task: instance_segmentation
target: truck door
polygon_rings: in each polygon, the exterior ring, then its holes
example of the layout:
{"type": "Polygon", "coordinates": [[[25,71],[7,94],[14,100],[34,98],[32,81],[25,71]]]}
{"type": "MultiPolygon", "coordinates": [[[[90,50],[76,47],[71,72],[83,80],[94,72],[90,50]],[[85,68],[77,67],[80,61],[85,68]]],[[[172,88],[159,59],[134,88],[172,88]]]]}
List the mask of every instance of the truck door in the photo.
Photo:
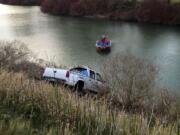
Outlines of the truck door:
{"type": "Polygon", "coordinates": [[[90,70],[89,83],[89,89],[93,91],[95,91],[96,87],[95,74],[95,72],[91,70],[90,70]]]}
{"type": "Polygon", "coordinates": [[[98,73],[96,73],[96,86],[97,90],[101,88],[102,86],[103,79],[102,78],[100,74],[98,73]]]}

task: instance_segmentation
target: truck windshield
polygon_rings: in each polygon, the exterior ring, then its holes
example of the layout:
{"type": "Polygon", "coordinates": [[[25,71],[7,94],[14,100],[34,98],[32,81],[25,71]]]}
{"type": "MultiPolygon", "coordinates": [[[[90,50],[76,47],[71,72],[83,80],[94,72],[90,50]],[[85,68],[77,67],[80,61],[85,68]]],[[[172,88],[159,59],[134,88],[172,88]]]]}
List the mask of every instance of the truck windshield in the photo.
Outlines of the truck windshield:
{"type": "Polygon", "coordinates": [[[87,69],[79,67],[77,68],[70,69],[70,72],[79,74],[83,76],[88,77],[88,73],[87,69]]]}

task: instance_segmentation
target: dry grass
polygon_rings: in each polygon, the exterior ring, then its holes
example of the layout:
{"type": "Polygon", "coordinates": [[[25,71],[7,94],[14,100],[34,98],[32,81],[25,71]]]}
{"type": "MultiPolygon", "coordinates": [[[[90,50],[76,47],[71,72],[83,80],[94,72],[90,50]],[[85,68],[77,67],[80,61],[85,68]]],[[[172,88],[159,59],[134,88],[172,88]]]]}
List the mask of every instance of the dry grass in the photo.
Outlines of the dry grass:
{"type": "Polygon", "coordinates": [[[43,61],[36,58],[35,54],[32,53],[23,42],[18,41],[14,40],[16,41],[0,41],[0,67],[9,71],[18,72],[25,72],[28,76],[29,78],[40,79],[41,75],[43,71],[43,66],[40,65],[40,62],[43,63],[43,61]]]}
{"type": "Polygon", "coordinates": [[[121,110],[125,110],[126,112],[135,113],[142,113],[150,117],[153,110],[153,116],[160,117],[165,123],[169,123],[170,121],[177,120],[180,112],[178,109],[179,104],[177,100],[178,99],[169,89],[160,88],[156,85],[156,81],[158,73],[159,68],[158,70],[157,66],[147,60],[140,59],[135,56],[127,55],[117,55],[105,61],[102,67],[103,77],[106,81],[107,89],[110,92],[106,95],[109,100],[110,107],[121,110]]]}
{"type": "MultiPolygon", "coordinates": [[[[120,135],[118,134],[127,135],[141,135],[139,134],[146,135],[150,134],[155,135],[155,134],[162,135],[175,135],[178,133],[176,131],[177,123],[175,122],[171,124],[164,125],[156,118],[152,127],[150,124],[150,120],[146,119],[143,115],[132,115],[117,111],[113,110],[107,108],[107,102],[102,100],[94,100],[90,98],[86,97],[80,98],[77,95],[73,94],[66,89],[59,87],[54,87],[44,82],[37,82],[28,79],[22,74],[7,73],[6,71],[0,70],[0,103],[1,108],[6,108],[10,114],[18,115],[22,118],[30,120],[33,126],[39,129],[43,129],[44,131],[51,132],[52,130],[57,131],[62,134],[92,135],[120,135]]],[[[26,130],[25,126],[19,125],[18,126],[23,126],[23,130],[26,130]]],[[[7,130],[11,130],[12,126],[11,126],[7,130]]],[[[28,131],[31,132],[31,130],[28,131]]]]}

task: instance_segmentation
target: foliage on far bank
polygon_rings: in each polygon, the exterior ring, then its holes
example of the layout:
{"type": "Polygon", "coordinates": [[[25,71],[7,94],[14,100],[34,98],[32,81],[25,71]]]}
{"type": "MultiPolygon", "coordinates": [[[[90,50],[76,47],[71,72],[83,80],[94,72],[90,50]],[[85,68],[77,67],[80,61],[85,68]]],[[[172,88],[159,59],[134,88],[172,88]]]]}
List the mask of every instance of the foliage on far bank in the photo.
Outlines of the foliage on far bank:
{"type": "Polygon", "coordinates": [[[52,13],[52,14],[61,15],[82,16],[103,16],[110,19],[115,20],[135,21],[142,22],[158,23],[169,24],[180,24],[180,15],[178,14],[180,11],[180,4],[176,2],[176,3],[172,2],[169,0],[146,0],[139,2],[141,1],[131,0],[133,1],[125,0],[52,0],[44,0],[41,5],[41,8],[43,12],[52,13]]]}
{"type": "Polygon", "coordinates": [[[42,1],[43,0],[0,0],[0,3],[12,5],[25,5],[29,6],[36,5],[40,5],[42,1]]]}
{"type": "Polygon", "coordinates": [[[83,16],[88,16],[101,17],[114,20],[132,21],[143,22],[155,23],[168,24],[180,24],[180,1],[178,0],[144,0],[140,1],[136,0],[0,0],[0,3],[14,5],[40,5],[43,12],[49,13],[57,15],[83,16]]]}

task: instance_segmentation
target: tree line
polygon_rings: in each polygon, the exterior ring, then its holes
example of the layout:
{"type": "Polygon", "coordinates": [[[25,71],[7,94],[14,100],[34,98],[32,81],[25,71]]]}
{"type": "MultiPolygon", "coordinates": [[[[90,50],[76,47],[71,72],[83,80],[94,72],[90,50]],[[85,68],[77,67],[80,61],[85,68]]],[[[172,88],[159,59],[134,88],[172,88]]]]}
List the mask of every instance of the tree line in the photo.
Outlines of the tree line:
{"type": "Polygon", "coordinates": [[[14,5],[41,5],[39,4],[43,1],[41,0],[0,0],[0,3],[14,5]]]}
{"type": "Polygon", "coordinates": [[[40,5],[43,12],[58,15],[82,16],[93,16],[97,17],[102,16],[102,17],[114,20],[132,21],[143,22],[170,24],[180,24],[180,1],[173,2],[172,0],[0,0],[0,3],[16,5],[40,5]]]}
{"type": "Polygon", "coordinates": [[[114,20],[136,21],[141,22],[161,23],[166,24],[180,24],[180,4],[178,3],[174,3],[170,0],[146,0],[142,1],[132,0],[52,0],[43,0],[41,4],[41,8],[43,12],[52,13],[52,14],[61,15],[82,16],[96,16],[101,15],[107,18],[114,20]]]}

